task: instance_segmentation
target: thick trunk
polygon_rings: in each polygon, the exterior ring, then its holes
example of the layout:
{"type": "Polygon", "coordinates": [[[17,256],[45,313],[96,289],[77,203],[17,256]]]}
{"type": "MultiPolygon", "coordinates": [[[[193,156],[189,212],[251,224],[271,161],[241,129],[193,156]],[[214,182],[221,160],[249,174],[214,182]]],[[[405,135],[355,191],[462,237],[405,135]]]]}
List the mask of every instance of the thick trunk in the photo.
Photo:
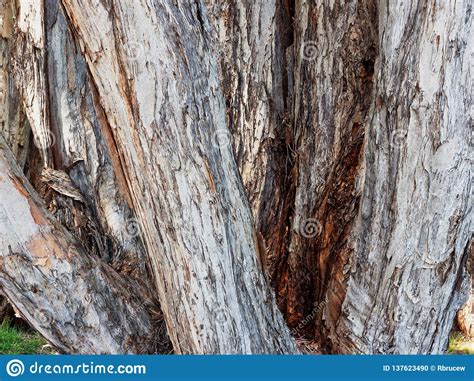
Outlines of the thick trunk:
{"type": "Polygon", "coordinates": [[[140,283],[149,293],[153,293],[153,280],[147,266],[147,260],[137,223],[132,211],[130,196],[117,155],[116,148],[107,125],[106,118],[97,97],[97,93],[90,78],[85,60],[70,31],[62,8],[57,0],[46,0],[45,6],[47,49],[47,62],[49,102],[51,118],[51,130],[56,139],[52,149],[56,168],[66,172],[82,196],[85,206],[71,208],[71,202],[63,202],[63,208],[59,205],[57,215],[66,226],[77,233],[82,241],[88,243],[88,247],[117,270],[140,283]],[[69,214],[70,209],[74,211],[73,216],[69,214]]]}
{"type": "MultiPolygon", "coordinates": [[[[34,16],[22,15],[29,18],[39,17],[45,31],[40,44],[33,39],[31,29],[21,29],[21,23],[13,23],[12,32],[5,34],[10,45],[9,52],[13,62],[12,77],[18,89],[34,135],[33,144],[39,149],[44,167],[64,172],[52,179],[49,175],[40,177],[41,167],[36,167],[30,177],[36,188],[44,194],[57,218],[80,238],[87,248],[121,271],[126,272],[145,286],[150,276],[146,268],[146,258],[130,205],[130,199],[120,165],[116,158],[116,149],[108,131],[103,112],[88,78],[87,65],[72,37],[62,10],[57,0],[46,0],[44,8],[36,6],[34,16]],[[80,196],[81,204],[74,204],[61,177],[72,184],[80,196]]],[[[22,136],[18,131],[18,123],[9,122],[9,128],[14,130],[6,136],[22,136]]],[[[25,12],[26,4],[21,1],[16,20],[25,12]]],[[[9,102],[14,102],[16,90],[12,90],[9,102]]],[[[16,104],[16,110],[23,110],[16,104]]],[[[17,148],[11,144],[12,150],[17,148]]]]}
{"type": "MultiPolygon", "coordinates": [[[[354,235],[369,237],[377,230],[373,227],[354,227],[359,211],[359,201],[364,185],[365,163],[362,156],[365,126],[372,117],[370,106],[374,100],[373,87],[374,64],[385,30],[398,27],[395,21],[378,32],[379,16],[387,9],[379,9],[373,0],[354,2],[325,2],[314,4],[301,1],[291,2],[244,2],[236,0],[226,4],[207,0],[208,10],[215,29],[214,49],[220,63],[222,84],[227,102],[228,123],[233,133],[235,154],[259,231],[263,233],[264,243],[270,260],[273,280],[281,307],[295,335],[315,337],[328,350],[340,350],[337,336],[330,337],[339,318],[349,276],[348,263],[354,254],[354,235]],[[288,143],[288,166],[282,165],[282,150],[276,153],[275,147],[282,147],[288,143]],[[262,213],[264,202],[271,206],[270,213],[262,213]]],[[[384,71],[385,61],[379,69],[386,80],[404,81],[403,71],[384,71]]],[[[372,164],[380,182],[386,182],[382,163],[372,164]]],[[[442,313],[447,322],[451,322],[456,305],[450,305],[442,313]]],[[[393,110],[402,105],[401,93],[391,101],[393,110]]],[[[421,55],[422,44],[417,44],[410,52],[421,55]]],[[[393,344],[388,350],[403,351],[407,348],[393,344]]],[[[412,342],[414,351],[424,351],[420,343],[412,342]]],[[[451,271],[451,275],[463,270],[461,262],[451,271]]],[[[470,104],[466,94],[459,94],[464,104],[470,104]]],[[[455,18],[453,13],[439,16],[447,20],[455,18]]],[[[455,197],[450,189],[445,189],[446,198],[455,197]]],[[[396,223],[403,229],[407,228],[400,218],[396,223]]],[[[436,336],[447,338],[446,329],[436,336]]],[[[447,117],[449,109],[438,107],[447,117]]],[[[453,147],[460,154],[466,147],[453,147]]],[[[379,200],[371,199],[371,205],[378,205],[379,200]]],[[[453,299],[461,297],[455,289],[453,299]]],[[[426,195],[419,194],[419,199],[423,201],[426,195]]],[[[402,45],[399,50],[410,50],[402,45]]],[[[454,100],[459,95],[450,94],[454,100]]]]}
{"type": "Polygon", "coordinates": [[[59,350],[70,353],[140,353],[148,351],[149,341],[148,335],[152,328],[151,319],[145,308],[145,302],[137,291],[112,269],[93,256],[89,255],[71,235],[54,221],[16,164],[14,158],[4,140],[0,136],[0,238],[0,285],[11,302],[19,309],[26,320],[59,350]]]}
{"type": "Polygon", "coordinates": [[[0,271],[0,279],[7,295],[32,324],[63,350],[72,351],[139,351],[152,323],[138,301],[128,302],[137,289],[149,299],[159,296],[174,347],[178,353],[294,353],[295,347],[263,272],[268,272],[280,307],[295,335],[317,340],[323,350],[355,353],[438,353],[444,350],[453,318],[466,296],[465,267],[471,235],[469,149],[472,98],[470,72],[472,44],[469,1],[412,0],[402,4],[387,0],[336,1],[270,0],[211,0],[115,1],[43,0],[12,0],[2,9],[0,50],[1,130],[24,172],[61,224],[75,236],[54,224],[30,189],[7,176],[12,160],[7,153],[2,163],[2,185],[10,191],[1,229],[7,229],[15,215],[28,221],[18,235],[6,232],[2,263],[16,272],[0,271]],[[70,305],[54,299],[84,288],[90,296],[83,306],[74,294],[70,305]],[[43,303],[55,322],[45,328],[32,310],[43,303]],[[79,332],[79,320],[65,327],[72,312],[95,328],[79,332]],[[126,330],[120,334],[104,321],[109,316],[116,323],[123,318],[126,330]],[[84,258],[66,253],[79,240],[84,258]],[[56,275],[85,274],[63,285],[56,275]],[[34,243],[58,231],[42,248],[34,243]],[[102,304],[117,297],[118,309],[102,304]],[[139,315],[141,328],[128,320],[139,315]],[[98,270],[91,274],[83,270],[93,264],[98,270]],[[48,256],[43,254],[54,247],[62,249],[48,256]],[[29,124],[35,137],[29,145],[29,124]],[[95,329],[103,339],[91,337],[95,329]],[[10,252],[16,246],[19,256],[10,252]]]}
{"type": "Polygon", "coordinates": [[[78,1],[64,0],[63,4],[78,34],[115,142],[155,275],[157,288],[168,328],[175,350],[181,353],[194,352],[292,353],[296,350],[257,260],[258,240],[230,147],[216,144],[215,139],[221,133],[228,133],[225,118],[224,100],[220,88],[215,62],[212,58],[208,39],[209,25],[201,3],[164,2],[161,6],[116,1],[108,7],[100,3],[93,6],[78,1]]]}
{"type": "Polygon", "coordinates": [[[333,347],[340,352],[387,353],[441,353],[445,350],[455,313],[466,300],[468,285],[465,268],[472,231],[472,208],[470,204],[470,150],[472,114],[471,72],[473,43],[471,25],[471,1],[409,1],[405,3],[382,1],[379,8],[379,55],[375,71],[375,88],[366,137],[361,207],[352,236],[353,251],[347,271],[350,276],[346,297],[339,310],[328,311],[327,320],[333,347]]]}

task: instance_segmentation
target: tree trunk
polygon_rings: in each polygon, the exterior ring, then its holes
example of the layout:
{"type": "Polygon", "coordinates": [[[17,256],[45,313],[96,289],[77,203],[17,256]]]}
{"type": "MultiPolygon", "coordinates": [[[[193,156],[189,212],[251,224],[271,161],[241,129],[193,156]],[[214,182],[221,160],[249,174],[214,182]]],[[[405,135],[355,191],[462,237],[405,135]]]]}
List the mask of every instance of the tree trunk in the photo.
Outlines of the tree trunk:
{"type": "Polygon", "coordinates": [[[457,314],[456,325],[459,330],[464,336],[473,340],[474,338],[474,273],[474,241],[471,240],[469,257],[468,258],[466,267],[470,276],[470,280],[469,295],[467,301],[463,307],[459,310],[457,314]]]}
{"type": "Polygon", "coordinates": [[[288,238],[288,220],[294,191],[292,178],[293,134],[289,112],[289,94],[291,79],[291,59],[289,48],[292,42],[292,8],[289,3],[279,0],[249,2],[237,0],[227,2],[206,0],[209,16],[213,26],[214,40],[212,45],[219,64],[221,82],[226,103],[227,123],[233,136],[221,137],[221,144],[233,143],[234,153],[247,197],[250,203],[255,221],[263,256],[262,260],[267,272],[271,275],[277,267],[276,263],[284,259],[288,238]]]}
{"type": "Polygon", "coordinates": [[[291,112],[294,126],[295,176],[295,192],[291,220],[291,237],[287,252],[287,261],[277,272],[281,274],[277,286],[286,293],[285,313],[290,326],[298,328],[296,334],[313,336],[320,333],[322,307],[326,304],[325,293],[331,280],[342,280],[342,263],[347,254],[344,246],[357,210],[358,198],[354,197],[364,132],[363,125],[371,99],[373,66],[376,55],[377,24],[375,20],[377,9],[373,0],[343,2],[324,1],[316,3],[295,1],[295,16],[293,53],[294,57],[294,81],[291,112]],[[307,321],[303,328],[299,324],[302,320],[307,321]]]}
{"type": "MultiPolygon", "coordinates": [[[[86,64],[70,33],[62,8],[57,0],[48,0],[45,5],[45,32],[47,64],[33,66],[32,71],[24,70],[36,58],[27,53],[33,51],[37,56],[42,49],[31,45],[28,30],[22,31],[18,23],[14,22],[24,10],[25,2],[17,8],[10,3],[4,4],[2,11],[2,68],[9,68],[9,57],[18,68],[11,70],[13,76],[3,71],[2,131],[33,184],[45,200],[49,209],[61,224],[67,228],[81,244],[87,252],[100,258],[122,274],[129,283],[137,284],[128,287],[140,289],[140,302],[150,308],[153,327],[144,324],[143,331],[153,328],[156,335],[149,349],[140,344],[141,351],[170,351],[170,345],[161,319],[159,306],[153,291],[152,282],[137,223],[129,204],[127,191],[119,166],[117,171],[115,148],[110,138],[102,136],[103,112],[95,98],[96,94],[91,87],[86,64]],[[48,86],[39,89],[48,100],[46,104],[49,111],[48,125],[36,122],[42,119],[35,116],[33,107],[25,107],[29,122],[19,104],[21,99],[25,105],[29,102],[28,93],[34,86],[36,78],[42,78],[46,69],[48,86]],[[35,138],[30,142],[29,135],[30,125],[34,126],[35,138]]],[[[33,321],[33,326],[42,323],[33,321]]],[[[133,351],[134,345],[127,344],[133,351]]]]}
{"type": "Polygon", "coordinates": [[[345,270],[350,277],[343,305],[330,298],[334,283],[327,289],[332,308],[326,310],[330,341],[337,351],[351,353],[442,353],[446,348],[454,316],[467,298],[468,282],[466,264],[472,232],[472,208],[469,201],[471,193],[470,176],[470,149],[472,114],[472,98],[470,73],[472,61],[471,1],[411,1],[403,3],[382,0],[379,9],[379,55],[375,70],[375,88],[368,120],[364,157],[361,207],[352,235],[353,251],[345,270]]]}
{"type": "Polygon", "coordinates": [[[99,259],[86,253],[71,235],[55,222],[21,172],[4,140],[0,136],[0,191],[2,195],[0,203],[0,285],[11,302],[19,309],[26,320],[59,350],[69,353],[142,353],[148,350],[148,334],[152,328],[150,316],[138,291],[99,259]]]}
{"type": "MultiPolygon", "coordinates": [[[[361,190],[364,185],[363,139],[366,121],[373,119],[369,109],[375,98],[372,88],[374,64],[379,48],[379,37],[391,26],[384,21],[384,30],[378,31],[379,17],[387,10],[378,8],[373,0],[349,3],[329,2],[310,4],[303,2],[255,2],[251,4],[235,1],[225,5],[208,0],[208,8],[215,26],[218,42],[216,52],[221,62],[222,84],[227,100],[228,122],[234,130],[234,148],[247,193],[260,231],[273,233],[264,235],[270,254],[273,278],[281,308],[295,335],[315,337],[328,350],[344,350],[337,335],[330,336],[331,328],[338,320],[349,276],[347,263],[352,259],[354,235],[370,237],[375,228],[353,227],[358,214],[361,190]],[[268,148],[279,146],[273,138],[275,131],[287,131],[290,151],[288,172],[296,174],[266,189],[261,186],[262,182],[284,172],[268,148]],[[267,200],[270,205],[274,195],[287,212],[279,221],[259,212],[258,200],[267,200]],[[274,49],[276,36],[283,36],[285,30],[287,39],[281,38],[283,47],[292,47],[285,53],[284,48],[274,49]],[[259,128],[259,118],[250,118],[245,115],[266,115],[267,129],[259,128]],[[275,115],[285,115],[289,128],[285,129],[275,121],[275,115]],[[286,69],[292,74],[274,82],[274,73],[283,73],[286,69]],[[282,18],[281,8],[294,18],[294,24],[282,18]],[[283,226],[282,234],[274,234],[277,230],[264,230],[267,226],[274,228],[283,226]],[[270,244],[283,236],[290,240],[289,247],[283,238],[278,245],[270,244]],[[254,171],[248,171],[247,163],[253,163],[254,171]],[[285,194],[287,202],[283,202],[278,192],[285,194]],[[262,87],[266,96],[258,93],[262,87]],[[293,188],[297,194],[291,196],[293,188]]],[[[378,77],[405,81],[400,72],[386,72],[384,62],[378,77]]],[[[396,109],[406,94],[392,97],[391,109],[396,109]]],[[[403,351],[407,348],[394,343],[387,345],[388,351],[403,351]]],[[[449,327],[436,334],[446,341],[449,327]]],[[[454,305],[445,310],[449,320],[456,309],[454,305]]],[[[411,341],[411,345],[419,351],[424,350],[420,342],[411,341]]],[[[421,54],[421,44],[411,49],[412,54],[421,54]]],[[[459,261],[452,272],[462,271],[463,264],[459,261]]],[[[439,15],[440,19],[454,19],[454,14],[439,15]]],[[[470,100],[461,92],[459,96],[467,106],[470,100]]],[[[380,170],[379,181],[384,182],[387,174],[380,170]]],[[[465,147],[453,147],[455,152],[462,153],[465,147]]],[[[453,298],[463,298],[455,289],[453,298]]],[[[464,34],[469,26],[460,25],[464,34]]],[[[405,222],[399,220],[398,224],[402,229],[405,222]]],[[[377,169],[383,163],[377,163],[372,166],[377,169]]],[[[466,177],[461,186],[468,186],[466,177]]],[[[456,176],[462,176],[462,167],[456,176]]],[[[379,204],[372,198],[370,204],[379,204]]],[[[273,206],[272,211],[283,210],[273,206]]],[[[281,153],[274,156],[281,159],[281,153]]]]}
{"type": "Polygon", "coordinates": [[[214,140],[221,132],[227,133],[223,95],[220,89],[216,67],[208,42],[209,26],[202,4],[164,2],[163,6],[154,5],[150,8],[139,1],[132,6],[118,0],[108,7],[101,4],[93,6],[75,1],[64,0],[63,4],[82,42],[86,59],[108,120],[111,135],[115,142],[155,275],[157,288],[170,336],[175,350],[180,353],[292,353],[296,350],[257,260],[258,240],[230,147],[216,144],[214,140]]]}
{"type": "MultiPolygon", "coordinates": [[[[128,328],[122,336],[114,331],[102,344],[86,337],[84,346],[73,347],[79,323],[69,326],[71,339],[45,327],[41,332],[69,351],[103,351],[107,344],[115,351],[140,351],[154,315],[128,300],[137,290],[149,304],[160,300],[173,347],[179,353],[296,353],[292,335],[316,341],[322,351],[346,353],[439,353],[445,349],[453,318],[466,296],[466,263],[472,234],[469,171],[470,78],[471,26],[469,2],[411,0],[402,4],[381,0],[307,2],[302,0],[218,1],[214,0],[149,2],[56,0],[37,1],[8,1],[2,21],[1,64],[11,69],[1,77],[2,95],[0,118],[3,133],[21,168],[63,228],[59,228],[42,208],[41,213],[59,233],[48,245],[59,245],[59,241],[81,242],[86,264],[67,256],[77,274],[91,260],[101,271],[84,277],[94,311],[108,297],[117,297],[128,328]],[[135,340],[130,333],[138,329],[128,318],[139,314],[144,322],[135,340]],[[106,296],[96,284],[95,276],[110,282],[106,296]],[[269,283],[276,292],[278,305],[292,331],[285,326],[269,283]]],[[[49,276],[41,292],[31,293],[0,271],[7,295],[23,292],[11,301],[37,327],[41,322],[31,312],[35,304],[54,309],[60,322],[80,304],[58,306],[54,299],[63,289],[49,291],[56,275],[49,276]]],[[[60,266],[55,254],[39,267],[60,266]]],[[[37,246],[25,254],[44,258],[37,246]]],[[[15,244],[23,248],[29,236],[22,236],[15,244]]],[[[99,317],[116,311],[108,305],[99,317]]]]}
{"type": "Polygon", "coordinates": [[[85,60],[71,33],[63,10],[58,0],[46,0],[45,7],[46,20],[48,89],[51,123],[55,144],[51,147],[55,161],[55,168],[66,171],[84,199],[86,207],[76,211],[78,215],[85,215],[84,222],[79,228],[63,214],[61,221],[75,231],[80,230],[82,241],[89,242],[89,248],[121,273],[140,283],[150,297],[154,293],[152,278],[137,222],[132,209],[130,196],[118,157],[116,147],[108,129],[105,115],[98,100],[98,94],[90,77],[85,60]]]}

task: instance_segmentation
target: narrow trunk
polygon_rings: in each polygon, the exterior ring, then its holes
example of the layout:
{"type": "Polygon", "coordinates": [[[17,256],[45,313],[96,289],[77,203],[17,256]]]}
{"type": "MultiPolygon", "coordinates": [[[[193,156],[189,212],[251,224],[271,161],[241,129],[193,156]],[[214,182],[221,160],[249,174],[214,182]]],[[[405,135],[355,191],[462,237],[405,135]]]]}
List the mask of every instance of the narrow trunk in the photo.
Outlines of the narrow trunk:
{"type": "Polygon", "coordinates": [[[221,80],[227,107],[227,121],[233,134],[234,151],[247,195],[251,205],[258,232],[262,262],[276,292],[280,309],[288,316],[286,308],[288,265],[288,245],[291,238],[290,227],[297,173],[296,168],[294,144],[295,130],[291,108],[291,95],[293,80],[294,1],[275,0],[249,2],[236,0],[229,3],[207,1],[209,10],[216,34],[215,53],[220,63],[221,80]]]}
{"type": "Polygon", "coordinates": [[[0,127],[25,176],[15,166],[5,143],[0,146],[2,251],[0,255],[0,286],[24,316],[61,350],[76,352],[144,352],[153,324],[143,305],[160,300],[174,347],[178,353],[296,353],[295,345],[276,305],[270,282],[276,291],[278,304],[295,336],[315,339],[323,351],[350,353],[439,353],[444,350],[454,315],[467,298],[466,265],[472,233],[471,223],[469,158],[472,96],[470,72],[472,63],[471,8],[469,1],[411,0],[402,4],[387,0],[331,1],[308,2],[301,0],[149,1],[11,0],[0,5],[0,127]],[[31,182],[59,224],[46,211],[27,182],[31,182]],[[12,230],[12,221],[26,221],[19,229],[12,230]]]}
{"type": "MultiPolygon", "coordinates": [[[[347,2],[327,1],[316,4],[296,1],[295,17],[298,21],[295,27],[295,74],[293,104],[297,181],[292,224],[291,240],[288,251],[287,282],[279,285],[287,290],[286,313],[290,326],[297,326],[300,321],[318,318],[324,302],[329,280],[340,277],[342,272],[340,265],[344,252],[344,244],[357,208],[357,198],[353,196],[358,169],[358,159],[363,137],[363,122],[367,111],[371,93],[373,64],[375,57],[375,40],[377,29],[374,21],[376,9],[373,0],[347,2]]],[[[306,333],[313,336],[314,324],[306,324],[305,328],[300,326],[298,334],[306,333]]]]}

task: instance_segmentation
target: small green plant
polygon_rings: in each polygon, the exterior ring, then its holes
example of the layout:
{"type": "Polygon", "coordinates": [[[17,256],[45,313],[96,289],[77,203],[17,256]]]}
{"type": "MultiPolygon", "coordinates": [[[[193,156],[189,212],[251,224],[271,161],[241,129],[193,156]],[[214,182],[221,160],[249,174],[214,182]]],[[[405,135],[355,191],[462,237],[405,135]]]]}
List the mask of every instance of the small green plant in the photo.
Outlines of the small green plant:
{"type": "Polygon", "coordinates": [[[456,332],[451,335],[449,342],[448,353],[455,354],[474,354],[474,341],[471,341],[465,337],[459,332],[456,332]]]}
{"type": "Polygon", "coordinates": [[[48,343],[36,333],[23,331],[11,326],[10,321],[6,318],[0,326],[0,354],[31,354],[48,353],[43,348],[48,343]]]}

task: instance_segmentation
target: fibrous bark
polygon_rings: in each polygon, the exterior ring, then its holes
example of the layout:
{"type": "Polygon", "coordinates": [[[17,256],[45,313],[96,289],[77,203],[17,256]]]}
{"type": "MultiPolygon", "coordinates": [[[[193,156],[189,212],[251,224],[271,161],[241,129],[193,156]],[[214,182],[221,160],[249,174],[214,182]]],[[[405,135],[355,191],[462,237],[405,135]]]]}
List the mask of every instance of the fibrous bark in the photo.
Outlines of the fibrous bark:
{"type": "MultiPolygon", "coordinates": [[[[67,225],[72,225],[71,230],[80,231],[83,241],[92,241],[89,245],[101,258],[122,273],[127,274],[153,295],[153,281],[147,265],[147,260],[136,219],[133,212],[129,193],[117,155],[115,144],[111,137],[106,118],[99,102],[97,93],[91,80],[85,60],[76,41],[72,35],[59,0],[47,0],[45,4],[48,68],[49,100],[51,119],[51,129],[56,140],[52,148],[55,161],[55,168],[66,172],[82,197],[85,206],[71,208],[77,211],[76,215],[68,218],[63,211],[63,222],[67,225]],[[81,223],[77,226],[78,219],[81,223]]],[[[71,209],[69,201],[64,207],[71,209]]]]}
{"type": "Polygon", "coordinates": [[[446,347],[454,316],[467,297],[468,279],[465,267],[472,235],[472,207],[469,202],[471,193],[470,148],[472,120],[472,84],[471,73],[473,41],[471,36],[472,8],[470,1],[410,1],[403,3],[382,0],[379,7],[379,56],[375,70],[375,91],[367,125],[361,207],[352,236],[354,251],[350,258],[348,290],[339,313],[328,320],[331,340],[336,351],[372,353],[442,353],[446,347]]]}
{"type": "Polygon", "coordinates": [[[156,279],[156,284],[170,336],[177,352],[209,353],[220,352],[265,353],[292,353],[295,347],[274,301],[273,295],[257,263],[257,239],[248,205],[242,188],[231,148],[213,144],[213,138],[221,131],[227,131],[223,97],[221,93],[216,66],[208,42],[209,24],[201,3],[165,2],[146,6],[142,1],[132,5],[123,1],[90,6],[81,2],[65,0],[64,4],[71,22],[81,38],[89,68],[94,79],[121,161],[156,279]]]}
{"type": "Polygon", "coordinates": [[[138,292],[111,268],[94,256],[89,255],[73,237],[57,223],[46,209],[16,164],[14,158],[2,137],[0,137],[0,236],[0,287],[29,323],[59,350],[69,353],[142,353],[148,350],[148,335],[152,328],[151,319],[144,305],[145,301],[138,292]]]}
{"type": "Polygon", "coordinates": [[[376,43],[377,30],[375,1],[370,0],[345,2],[337,1],[325,1],[314,3],[296,0],[293,49],[294,59],[294,85],[292,93],[292,115],[294,128],[295,172],[295,194],[291,222],[290,243],[287,249],[287,259],[280,271],[279,294],[285,297],[285,315],[292,328],[308,316],[312,316],[312,322],[307,324],[300,334],[313,335],[321,330],[321,307],[324,303],[331,309],[332,300],[327,300],[326,291],[330,293],[330,299],[342,298],[337,287],[328,288],[330,280],[343,281],[342,265],[346,256],[345,241],[357,211],[358,199],[355,189],[360,166],[359,159],[364,133],[363,125],[371,99],[373,66],[376,55],[376,43]]]}
{"type": "Polygon", "coordinates": [[[263,256],[262,260],[268,273],[273,274],[275,267],[275,261],[280,261],[285,255],[286,245],[288,238],[288,218],[293,195],[291,172],[293,155],[292,146],[293,133],[289,111],[289,94],[291,79],[291,63],[290,46],[292,42],[292,5],[280,0],[251,2],[239,0],[227,2],[207,0],[206,4],[213,29],[213,51],[218,61],[222,87],[226,101],[227,121],[231,134],[225,139],[221,139],[220,144],[233,143],[235,156],[246,194],[251,206],[258,233],[263,256]]]}

